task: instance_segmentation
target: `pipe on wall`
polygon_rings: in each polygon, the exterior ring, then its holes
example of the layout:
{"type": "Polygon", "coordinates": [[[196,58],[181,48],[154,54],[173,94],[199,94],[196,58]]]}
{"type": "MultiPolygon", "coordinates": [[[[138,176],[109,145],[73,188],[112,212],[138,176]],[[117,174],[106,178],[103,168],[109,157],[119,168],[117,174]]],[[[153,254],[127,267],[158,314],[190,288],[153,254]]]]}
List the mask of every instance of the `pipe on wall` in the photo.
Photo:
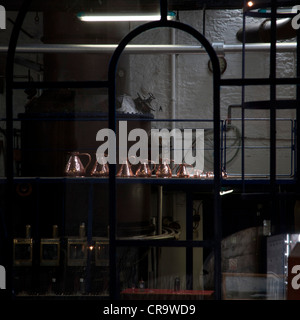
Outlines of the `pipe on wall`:
{"type": "MultiPolygon", "coordinates": [[[[102,45],[94,44],[28,44],[24,45],[19,45],[16,49],[17,53],[71,53],[95,53],[112,54],[118,46],[115,44],[100,44],[102,45]]],[[[124,50],[124,54],[207,54],[205,50],[202,46],[184,45],[128,45],[124,50]]],[[[252,43],[250,44],[246,44],[245,49],[246,51],[251,52],[270,51],[270,43],[252,43]]],[[[289,42],[287,43],[276,43],[277,52],[286,52],[295,51],[297,47],[297,42],[289,42]]],[[[236,44],[224,44],[222,48],[222,52],[229,53],[237,53],[242,51],[242,45],[236,44]]],[[[7,53],[8,47],[6,46],[0,46],[0,53],[7,53]]],[[[214,43],[212,45],[218,53],[218,47],[217,49],[214,43]]]]}
{"type": "MultiPolygon", "coordinates": [[[[245,43],[265,43],[270,42],[271,38],[271,20],[266,18],[262,23],[250,25],[246,27],[245,32],[245,43]]],[[[291,18],[286,18],[282,19],[278,19],[276,22],[277,31],[276,34],[276,40],[283,40],[290,39],[296,37],[296,30],[292,27],[291,22],[291,18]]],[[[243,27],[237,31],[236,37],[238,41],[243,42],[243,27]]]]}

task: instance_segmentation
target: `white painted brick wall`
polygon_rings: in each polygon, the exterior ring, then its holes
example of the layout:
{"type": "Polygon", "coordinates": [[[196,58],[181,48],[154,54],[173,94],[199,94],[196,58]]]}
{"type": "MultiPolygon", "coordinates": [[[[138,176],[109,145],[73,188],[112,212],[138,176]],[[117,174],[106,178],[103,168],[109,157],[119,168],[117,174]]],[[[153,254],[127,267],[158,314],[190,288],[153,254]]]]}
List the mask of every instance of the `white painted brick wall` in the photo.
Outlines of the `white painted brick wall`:
{"type": "MultiPolygon", "coordinates": [[[[212,119],[212,76],[207,67],[208,55],[178,55],[176,59],[176,114],[178,118],[212,119]]],[[[131,70],[130,77],[130,94],[135,96],[137,92],[150,91],[156,96],[156,108],[162,107],[162,111],[156,111],[155,116],[159,118],[171,118],[171,68],[170,56],[162,55],[132,55],[130,65],[131,70]]],[[[208,10],[206,14],[205,35],[211,43],[221,41],[227,44],[240,44],[236,38],[236,33],[242,26],[242,15],[240,10],[220,10],[214,11],[208,10]]],[[[246,77],[269,77],[269,51],[256,53],[246,53],[246,77]]],[[[267,173],[269,169],[268,150],[254,149],[246,152],[246,169],[248,173],[267,173]]],[[[260,147],[269,145],[268,122],[253,122],[247,126],[246,134],[247,144],[260,147]]],[[[241,87],[221,87],[221,116],[224,121],[227,117],[228,105],[241,104],[241,87]]],[[[293,77],[295,72],[295,58],[294,53],[277,53],[277,77],[293,77]]],[[[226,53],[227,69],[222,78],[239,78],[242,74],[242,52],[226,53]]],[[[170,43],[171,34],[169,30],[160,29],[160,30],[149,31],[136,39],[134,43],[152,43],[157,44],[170,43]]],[[[245,88],[245,101],[269,100],[269,86],[254,86],[245,88]]],[[[187,12],[180,12],[179,18],[181,22],[189,24],[202,33],[203,27],[202,11],[187,12]]],[[[290,146],[290,122],[281,120],[278,124],[277,133],[279,138],[278,145],[290,146]]],[[[278,153],[278,173],[284,173],[289,172],[290,162],[290,149],[278,153]]],[[[295,86],[280,86],[277,91],[277,99],[295,99],[295,86]]],[[[176,44],[198,44],[195,39],[181,31],[176,30],[176,44]]],[[[269,112],[264,110],[246,110],[246,117],[257,118],[269,117],[269,112]]],[[[240,172],[240,152],[234,161],[230,162],[227,168],[229,172],[236,173],[240,172]]],[[[294,119],[295,115],[293,110],[278,110],[277,118],[281,117],[294,119]]],[[[264,20],[247,17],[247,24],[260,22],[264,20]]],[[[241,113],[239,109],[234,109],[231,117],[240,117],[241,113]]],[[[207,170],[212,166],[207,162],[207,170]]],[[[240,128],[240,123],[235,122],[236,126],[240,128]]]]}

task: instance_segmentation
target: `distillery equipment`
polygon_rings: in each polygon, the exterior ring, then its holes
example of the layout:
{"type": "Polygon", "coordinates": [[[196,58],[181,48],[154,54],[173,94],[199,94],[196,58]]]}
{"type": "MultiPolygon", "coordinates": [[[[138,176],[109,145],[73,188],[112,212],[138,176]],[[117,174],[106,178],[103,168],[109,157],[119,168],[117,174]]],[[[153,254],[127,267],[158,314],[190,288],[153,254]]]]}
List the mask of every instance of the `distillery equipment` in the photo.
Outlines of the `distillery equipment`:
{"type": "Polygon", "coordinates": [[[87,253],[88,247],[86,235],[86,231],[85,224],[81,223],[79,227],[79,232],[77,237],[69,237],[67,240],[67,262],[68,266],[85,266],[87,261],[87,253]]]}
{"type": "Polygon", "coordinates": [[[53,225],[52,236],[52,238],[42,238],[40,244],[40,265],[43,266],[59,266],[60,260],[60,239],[58,236],[58,227],[57,225],[53,225]]]}
{"type": "Polygon", "coordinates": [[[31,237],[31,227],[30,225],[26,225],[26,234],[24,238],[15,238],[13,242],[14,258],[14,265],[17,266],[31,266],[32,264],[33,248],[33,240],[31,237]]]}

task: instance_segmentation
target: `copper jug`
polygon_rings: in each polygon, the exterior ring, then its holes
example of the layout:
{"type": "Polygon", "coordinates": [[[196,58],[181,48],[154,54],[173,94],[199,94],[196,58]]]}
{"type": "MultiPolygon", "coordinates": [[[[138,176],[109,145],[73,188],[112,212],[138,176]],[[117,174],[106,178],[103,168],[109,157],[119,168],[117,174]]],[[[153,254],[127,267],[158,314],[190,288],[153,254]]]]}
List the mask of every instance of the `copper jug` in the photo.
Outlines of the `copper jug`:
{"type": "Polygon", "coordinates": [[[91,171],[90,175],[94,177],[108,177],[109,175],[109,167],[108,163],[104,161],[103,157],[99,158],[98,158],[96,154],[96,161],[91,171]]]}
{"type": "Polygon", "coordinates": [[[86,153],[74,152],[69,153],[71,154],[69,159],[66,165],[65,170],[64,172],[66,176],[75,177],[81,177],[85,176],[87,167],[88,167],[91,161],[91,157],[90,154],[86,153]],[[88,158],[88,162],[85,167],[80,160],[80,156],[87,156],[88,158]]]}
{"type": "Polygon", "coordinates": [[[177,173],[177,177],[180,178],[187,178],[191,175],[190,174],[187,169],[188,165],[189,167],[190,165],[183,163],[178,166],[177,173]]]}
{"type": "Polygon", "coordinates": [[[167,160],[162,160],[162,163],[159,164],[158,167],[156,171],[156,177],[161,178],[168,178],[172,177],[172,170],[168,163],[167,164],[167,160]]]}
{"type": "Polygon", "coordinates": [[[155,170],[156,166],[154,162],[152,170],[150,166],[148,160],[143,160],[143,162],[141,162],[135,174],[137,176],[135,177],[140,177],[144,178],[151,177],[152,173],[155,170]]]}
{"type": "Polygon", "coordinates": [[[119,177],[133,177],[134,175],[131,168],[131,164],[129,162],[127,158],[122,164],[116,176],[119,177]]]}

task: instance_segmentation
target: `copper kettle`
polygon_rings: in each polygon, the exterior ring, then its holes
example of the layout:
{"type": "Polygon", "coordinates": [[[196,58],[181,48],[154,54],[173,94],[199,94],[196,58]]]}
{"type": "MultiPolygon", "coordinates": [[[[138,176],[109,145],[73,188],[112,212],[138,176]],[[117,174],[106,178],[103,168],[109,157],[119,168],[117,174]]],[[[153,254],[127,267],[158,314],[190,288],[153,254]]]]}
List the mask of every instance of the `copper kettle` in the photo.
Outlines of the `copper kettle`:
{"type": "Polygon", "coordinates": [[[97,157],[97,153],[96,155],[96,161],[91,171],[90,175],[94,177],[105,177],[109,176],[109,167],[108,163],[104,161],[103,157],[99,158],[97,157]]]}
{"type": "Polygon", "coordinates": [[[86,153],[75,152],[71,152],[70,155],[70,156],[66,165],[64,173],[66,176],[75,177],[80,177],[85,176],[87,167],[88,167],[91,161],[91,157],[90,154],[86,153]],[[88,158],[88,162],[85,167],[84,165],[83,165],[80,159],[81,156],[87,156],[88,158]]]}
{"type": "Polygon", "coordinates": [[[153,163],[153,168],[151,169],[149,162],[152,163],[148,160],[143,160],[143,162],[141,162],[135,174],[137,178],[138,177],[142,177],[144,178],[151,177],[153,171],[155,170],[156,166],[154,162],[153,163]]]}

